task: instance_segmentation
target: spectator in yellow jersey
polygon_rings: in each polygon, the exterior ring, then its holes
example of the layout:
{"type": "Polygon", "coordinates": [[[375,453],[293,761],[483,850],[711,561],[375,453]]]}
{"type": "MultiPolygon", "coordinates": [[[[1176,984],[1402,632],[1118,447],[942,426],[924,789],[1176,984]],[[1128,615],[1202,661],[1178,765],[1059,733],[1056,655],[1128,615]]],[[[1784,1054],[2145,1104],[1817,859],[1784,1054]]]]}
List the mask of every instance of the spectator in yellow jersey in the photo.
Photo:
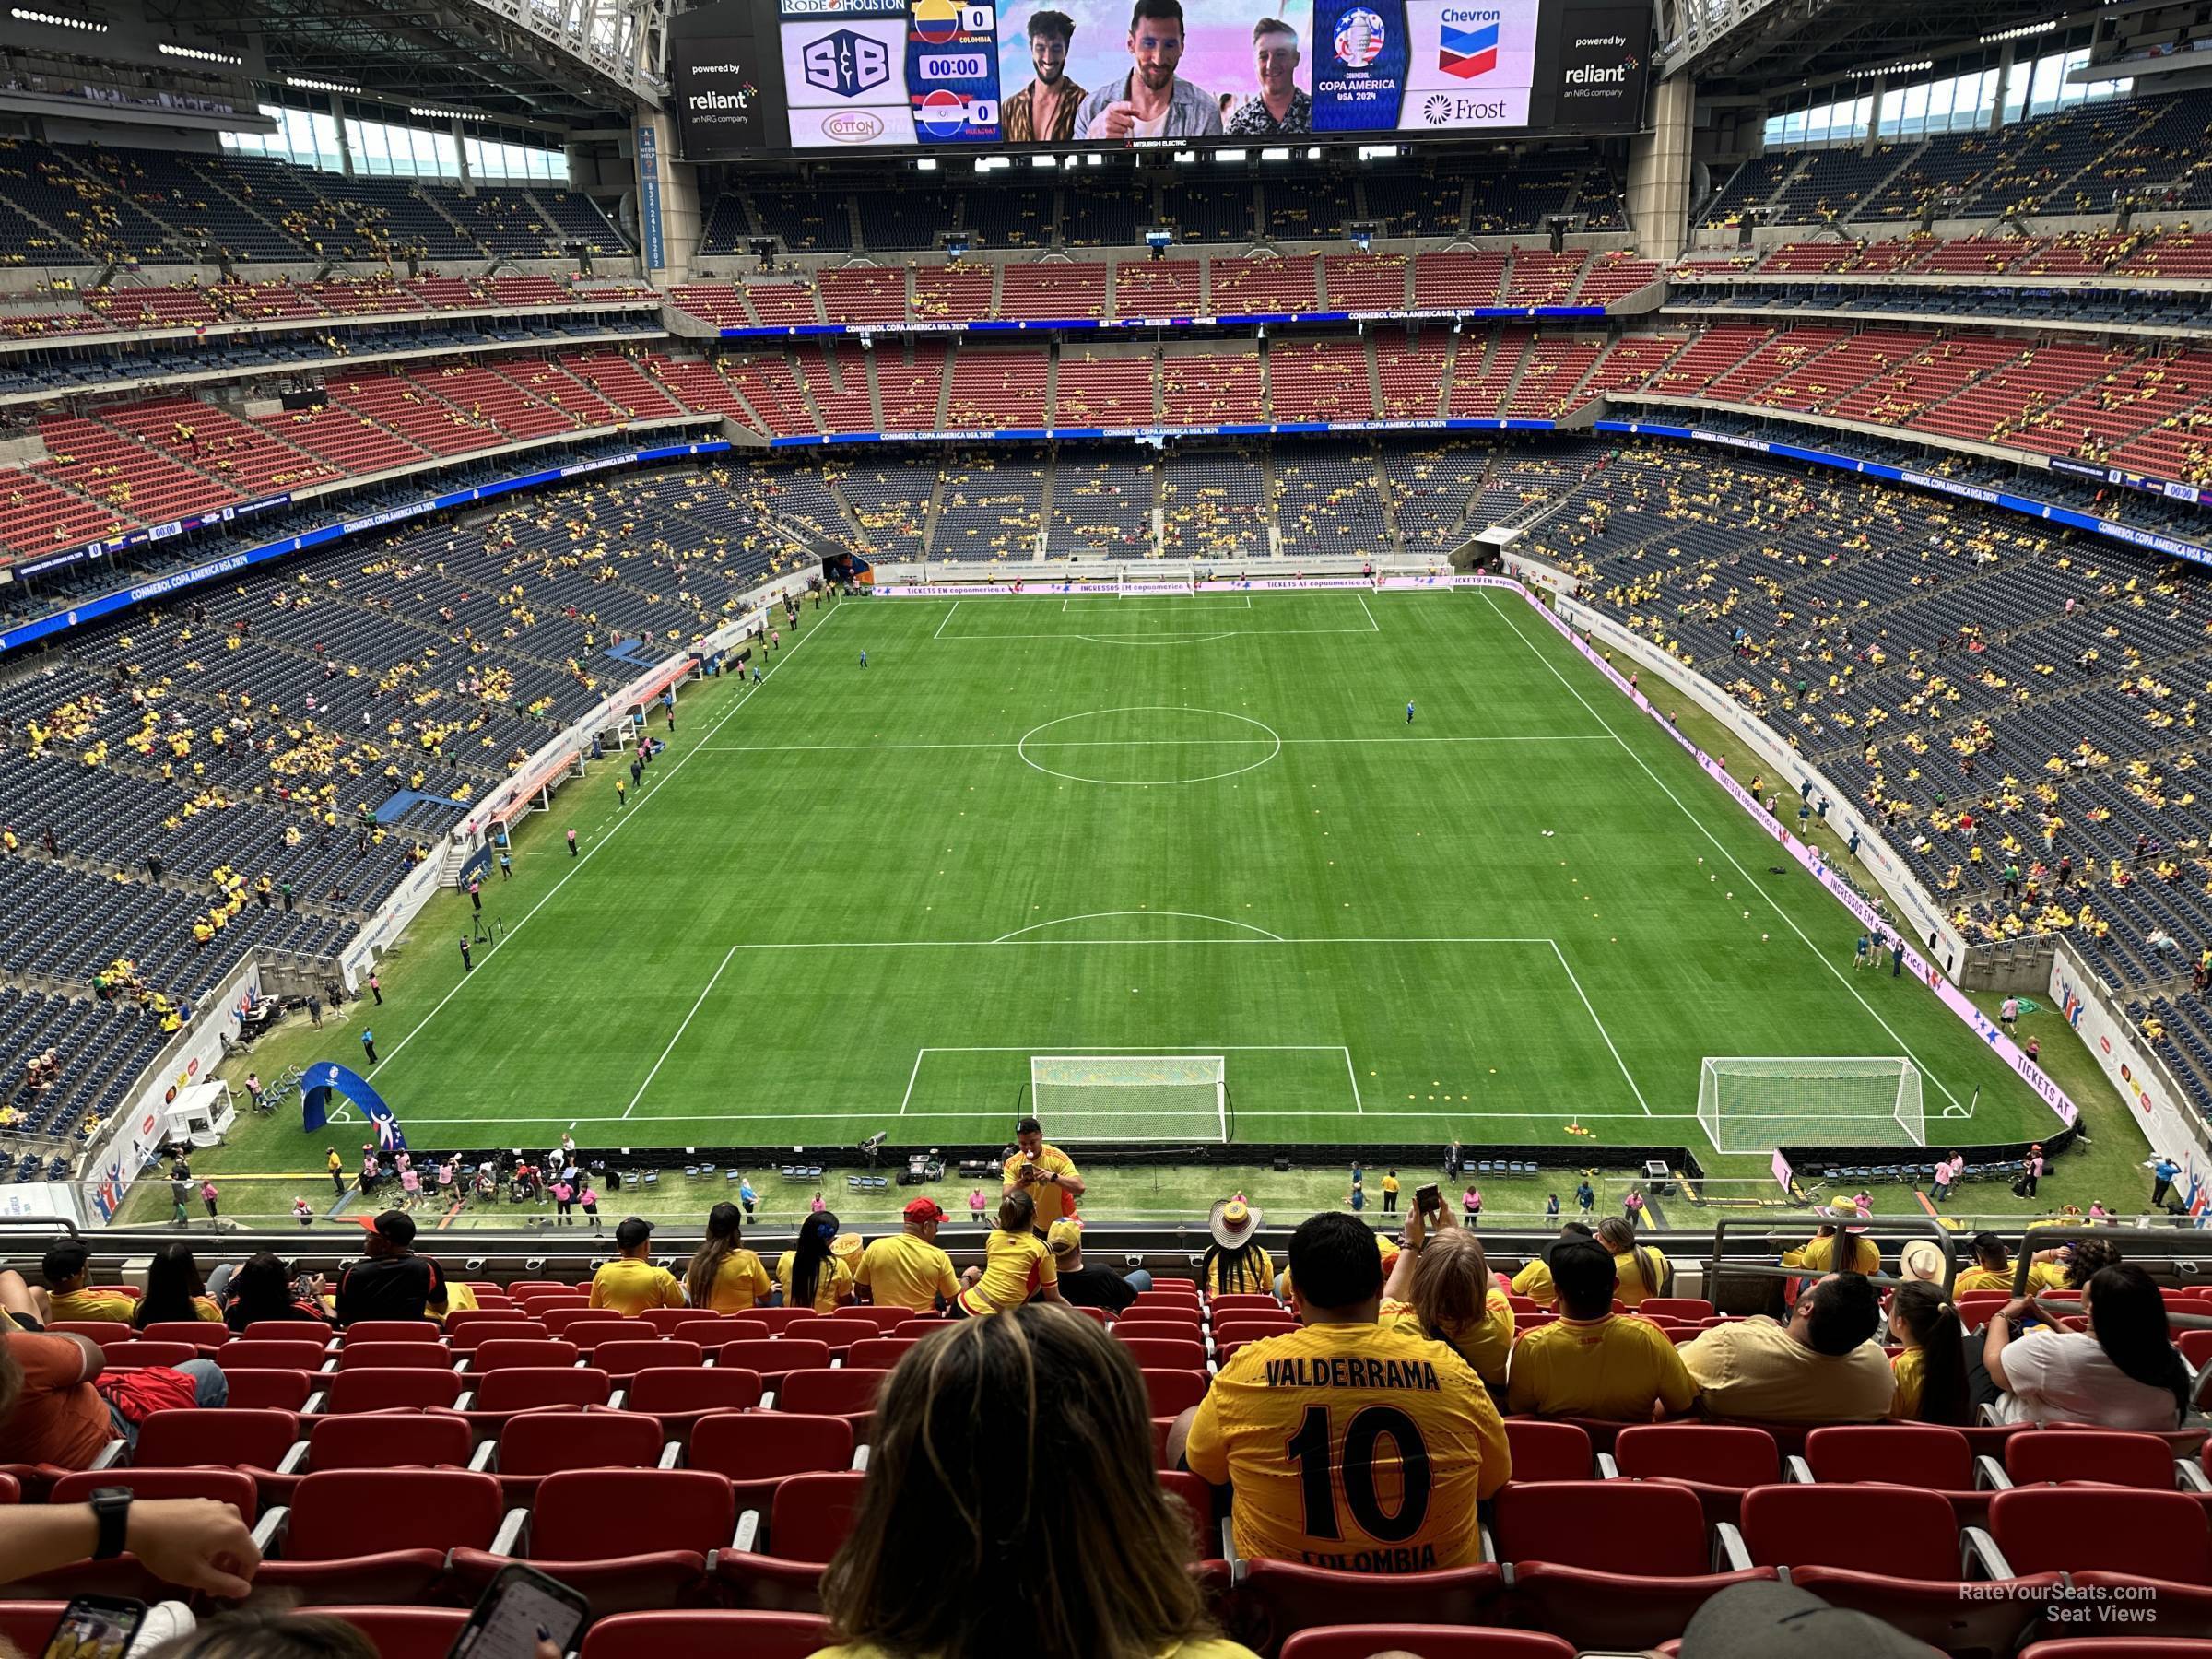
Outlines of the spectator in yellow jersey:
{"type": "Polygon", "coordinates": [[[986,1261],[983,1268],[969,1268],[962,1277],[963,1288],[951,1302],[951,1311],[960,1316],[980,1317],[1007,1311],[1036,1298],[1053,1302],[1065,1301],[1057,1283],[1057,1264],[1046,1241],[1036,1237],[1036,1206],[1028,1188],[1018,1187],[1006,1192],[998,1211],[996,1228],[986,1240],[986,1261]]]}
{"type": "Polygon", "coordinates": [[[744,1312],[766,1301],[774,1287],[757,1253],[742,1245],[742,1212],[737,1205],[725,1202],[715,1205],[709,1213],[704,1239],[688,1264],[684,1280],[687,1303],[693,1307],[725,1314],[744,1312]]]}
{"type": "Polygon", "coordinates": [[[1018,1188],[1027,1193],[1034,1203],[1036,1230],[1045,1231],[1053,1221],[1072,1217],[1087,1187],[1066,1153],[1044,1141],[1037,1118],[1023,1118],[1018,1125],[1017,1150],[1003,1165],[1003,1183],[1007,1192],[1018,1188]]]}
{"type": "Polygon", "coordinates": [[[1820,1279],[1799,1298],[1787,1324],[1759,1317],[1710,1328],[1680,1349],[1683,1364],[1702,1395],[1707,1415],[1716,1418],[1822,1424],[1879,1421],[1889,1413],[1895,1386],[1886,1355],[1873,1339],[1880,1327],[1879,1298],[1865,1276],[1845,1272],[1820,1279]]]}
{"type": "Polygon", "coordinates": [[[1417,1210],[1407,1217],[1405,1246],[1387,1271],[1380,1322],[1450,1346],[1493,1391],[1503,1390],[1514,1334],[1512,1307],[1506,1293],[1496,1286],[1479,1239],[1441,1209],[1430,1220],[1417,1210]]]}
{"type": "Polygon", "coordinates": [[[1240,1195],[1214,1205],[1207,1224],[1213,1240],[1200,1264],[1199,1287],[1205,1294],[1273,1294],[1275,1269],[1270,1254],[1256,1241],[1263,1217],[1240,1195]]]}
{"type": "Polygon", "coordinates": [[[958,1293],[959,1284],[949,1255],[934,1242],[946,1213],[932,1198],[915,1198],[904,1207],[902,1231],[868,1244],[853,1275],[855,1300],[928,1313],[958,1293]]]}
{"type": "Polygon", "coordinates": [[[66,1241],[45,1252],[41,1266],[50,1301],[46,1321],[129,1321],[136,1306],[137,1295],[124,1288],[94,1287],[90,1284],[88,1247],[78,1241],[66,1241]]]}
{"type": "Polygon", "coordinates": [[[1640,1422],[1688,1411],[1698,1393],[1672,1340],[1654,1324],[1611,1312],[1619,1284],[1616,1261],[1604,1243],[1568,1239],[1552,1247],[1548,1267],[1559,1296],[1559,1320],[1527,1332],[1513,1347],[1507,1408],[1515,1413],[1588,1416],[1618,1421],[1640,1422]]]}
{"type": "MultiPolygon", "coordinates": [[[[1971,1241],[1975,1263],[1959,1272],[1952,1288],[1959,1295],[1980,1291],[2002,1291],[2008,1296],[2013,1293],[2016,1267],[2003,1240],[1994,1232],[1978,1232],[1971,1241]]],[[[2028,1289],[2030,1295],[2064,1288],[2065,1272],[2060,1250],[2035,1252],[2030,1261],[2028,1289]]]]}
{"type": "Polygon", "coordinates": [[[1206,1480],[1233,1488],[1234,1542],[1240,1555],[1369,1572],[1410,1572],[1475,1564],[1481,1558],[1476,1505],[1506,1483],[1512,1465],[1501,1420],[1478,1375],[1453,1348],[1399,1326],[1377,1324],[1384,1279],[1374,1235],[1356,1217],[1335,1212],[1312,1218],[1298,1229],[1288,1247],[1300,1330],[1247,1344],[1214,1377],[1205,1400],[1177,1420],[1168,1452],[1206,1480]]]}
{"type": "Polygon", "coordinates": [[[1889,1415],[1895,1420],[1963,1427],[1974,1421],[1961,1324],[1955,1307],[1937,1284],[1910,1280],[1894,1290],[1888,1318],[1888,1335],[1903,1349],[1890,1360],[1896,1394],[1889,1415]]]}
{"type": "Polygon", "coordinates": [[[818,1314],[831,1314],[839,1305],[852,1301],[852,1271],[846,1260],[836,1253],[833,1247],[841,1225],[836,1215],[824,1208],[811,1213],[801,1225],[794,1249],[784,1252],[778,1263],[777,1275],[786,1307],[810,1307],[818,1314]]]}
{"type": "Polygon", "coordinates": [[[618,1225],[616,1240],[620,1254],[596,1270],[590,1288],[589,1307],[615,1312],[628,1317],[638,1317],[649,1309],[684,1307],[684,1291],[673,1274],[651,1262],[652,1222],[632,1215],[618,1225]]]}
{"type": "Polygon", "coordinates": [[[823,1576],[822,1603],[843,1643],[816,1659],[912,1659],[912,1655],[1088,1654],[1102,1659],[1253,1659],[1248,1649],[1220,1639],[1194,1575],[1191,1519],[1154,1475],[1145,1385],[1126,1350],[1090,1319],[1035,1304],[956,1326],[910,1351],[891,1373],[874,1418],[870,1463],[850,1531],[823,1576]]]}
{"type": "Polygon", "coordinates": [[[1867,1230],[1855,1201],[1844,1198],[1818,1212],[1829,1219],[1806,1244],[1783,1255],[1783,1265],[1827,1272],[1846,1271],[1863,1275],[1875,1273],[1879,1268],[1879,1250],[1873,1241],[1862,1236],[1867,1230]],[[1842,1241],[1849,1240],[1849,1260],[1840,1260],[1842,1241]]]}
{"type": "MultiPolygon", "coordinates": [[[[1547,1260],[1551,1247],[1547,1246],[1545,1251],[1530,1260],[1513,1276],[1510,1283],[1511,1293],[1527,1298],[1540,1309],[1549,1309],[1556,1303],[1557,1296],[1547,1260]]],[[[1559,1239],[1594,1240],[1594,1232],[1589,1223],[1577,1220],[1564,1223],[1559,1230],[1559,1239]]]]}
{"type": "Polygon", "coordinates": [[[1608,1218],[1598,1224],[1596,1241],[1613,1256],[1618,1278],[1616,1297],[1624,1308],[1633,1309],[1648,1297],[1664,1297],[1670,1293],[1673,1277],[1672,1266],[1659,1247],[1637,1244],[1634,1226],[1622,1218],[1608,1218]]]}

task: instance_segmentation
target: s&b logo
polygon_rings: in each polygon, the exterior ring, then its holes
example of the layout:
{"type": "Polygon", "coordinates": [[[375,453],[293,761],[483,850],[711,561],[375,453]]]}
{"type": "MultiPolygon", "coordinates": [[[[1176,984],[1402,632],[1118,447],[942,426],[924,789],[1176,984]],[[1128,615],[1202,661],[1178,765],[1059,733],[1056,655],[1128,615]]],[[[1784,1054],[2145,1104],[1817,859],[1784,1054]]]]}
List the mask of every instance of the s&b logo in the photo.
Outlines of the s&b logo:
{"type": "Polygon", "coordinates": [[[886,82],[889,76],[888,51],[880,41],[851,30],[840,29],[806,43],[802,51],[805,76],[808,84],[837,96],[852,98],[886,82]]]}

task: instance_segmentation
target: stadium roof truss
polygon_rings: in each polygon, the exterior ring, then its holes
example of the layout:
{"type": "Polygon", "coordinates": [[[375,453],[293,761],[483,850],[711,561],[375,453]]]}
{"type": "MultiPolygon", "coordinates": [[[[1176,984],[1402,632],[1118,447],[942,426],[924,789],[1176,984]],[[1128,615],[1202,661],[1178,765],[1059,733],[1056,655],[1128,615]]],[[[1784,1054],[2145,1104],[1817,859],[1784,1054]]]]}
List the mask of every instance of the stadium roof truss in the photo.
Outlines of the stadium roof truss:
{"type": "Polygon", "coordinates": [[[1694,72],[1707,90],[1753,94],[1822,79],[1871,65],[1924,58],[2039,18],[2064,15],[2066,6],[2034,6],[2018,0],[1656,0],[1659,53],[1667,73],[1694,72]]]}
{"type": "Polygon", "coordinates": [[[271,76],[359,88],[363,93],[397,102],[430,100],[482,111],[486,115],[568,125],[660,103],[665,82],[665,45],[670,0],[147,0],[147,13],[179,30],[260,38],[271,76]]]}

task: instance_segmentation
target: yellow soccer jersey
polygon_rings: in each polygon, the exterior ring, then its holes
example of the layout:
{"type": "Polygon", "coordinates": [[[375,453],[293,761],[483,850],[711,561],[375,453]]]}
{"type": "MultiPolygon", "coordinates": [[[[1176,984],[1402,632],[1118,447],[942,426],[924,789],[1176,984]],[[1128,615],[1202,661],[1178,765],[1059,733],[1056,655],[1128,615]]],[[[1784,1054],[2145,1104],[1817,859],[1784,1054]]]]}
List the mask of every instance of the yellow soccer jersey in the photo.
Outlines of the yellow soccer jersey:
{"type": "Polygon", "coordinates": [[[1405,1330],[1371,1324],[1314,1325],[1247,1346],[1217,1375],[1192,1424],[1185,1460],[1203,1478],[1235,1488],[1234,1537],[1240,1554],[1352,1571],[1395,1573],[1472,1565],[1480,1559],[1476,1504],[1496,1491],[1511,1475],[1510,1455],[1498,1409],[1473,1370],[1448,1347],[1405,1330]]]}

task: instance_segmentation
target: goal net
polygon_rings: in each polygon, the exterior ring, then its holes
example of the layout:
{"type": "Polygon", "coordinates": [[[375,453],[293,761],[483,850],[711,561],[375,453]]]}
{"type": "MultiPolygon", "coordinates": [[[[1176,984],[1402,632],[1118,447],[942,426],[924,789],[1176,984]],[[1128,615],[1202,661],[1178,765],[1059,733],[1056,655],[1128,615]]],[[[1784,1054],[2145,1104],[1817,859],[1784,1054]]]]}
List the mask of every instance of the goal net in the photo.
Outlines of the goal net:
{"type": "Polygon", "coordinates": [[[1180,574],[1163,573],[1141,577],[1124,574],[1120,580],[1118,593],[1123,597],[1167,594],[1194,594],[1194,579],[1189,572],[1180,574]]]}
{"type": "Polygon", "coordinates": [[[1925,1146],[1922,1073],[1912,1062],[1901,1057],[1706,1057],[1700,1070],[1698,1118],[1716,1151],[1723,1153],[1766,1152],[1784,1144],[1884,1147],[1925,1146]]]}
{"type": "Polygon", "coordinates": [[[1226,1143],[1230,1137],[1224,1060],[1221,1056],[1037,1055],[1030,1059],[1031,1110],[1053,1136],[1065,1139],[1226,1143]]]}

